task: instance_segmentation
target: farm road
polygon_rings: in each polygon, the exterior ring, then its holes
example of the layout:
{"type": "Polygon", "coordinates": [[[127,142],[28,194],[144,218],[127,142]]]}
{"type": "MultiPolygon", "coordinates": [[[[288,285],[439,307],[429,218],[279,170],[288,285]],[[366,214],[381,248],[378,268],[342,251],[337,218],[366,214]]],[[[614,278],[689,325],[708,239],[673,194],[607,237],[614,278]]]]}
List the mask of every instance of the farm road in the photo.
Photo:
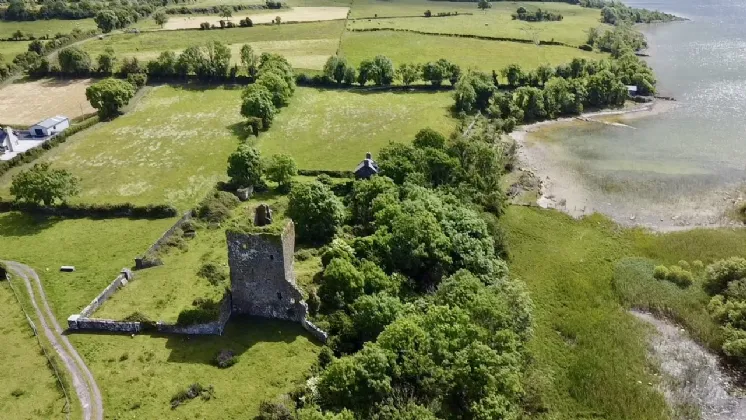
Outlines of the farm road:
{"type": "Polygon", "coordinates": [[[40,280],[35,271],[26,265],[16,262],[6,261],[7,266],[11,273],[16,275],[23,280],[37,316],[47,338],[59,356],[72,378],[73,385],[83,410],[83,419],[88,420],[103,420],[103,405],[100,391],[92,374],[66,336],[62,334],[63,332],[48,304],[44,290],[40,280]],[[42,313],[32,284],[29,277],[33,278],[38,288],[40,301],[46,315],[42,313]],[[51,322],[53,329],[49,326],[47,320],[51,322]]]}

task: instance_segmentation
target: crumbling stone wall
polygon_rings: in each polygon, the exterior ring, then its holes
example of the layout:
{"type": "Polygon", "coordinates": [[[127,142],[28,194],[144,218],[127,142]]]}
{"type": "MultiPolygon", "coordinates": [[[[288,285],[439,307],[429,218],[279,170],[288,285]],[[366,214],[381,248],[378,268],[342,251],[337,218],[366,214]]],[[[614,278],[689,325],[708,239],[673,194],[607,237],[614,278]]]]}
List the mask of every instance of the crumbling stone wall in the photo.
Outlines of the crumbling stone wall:
{"type": "Polygon", "coordinates": [[[269,318],[296,321],[300,322],[306,318],[307,308],[300,290],[296,285],[293,265],[295,242],[294,224],[289,220],[281,234],[269,233],[242,233],[227,231],[227,237],[231,283],[233,298],[233,312],[269,318]]]}
{"type": "Polygon", "coordinates": [[[84,318],[89,317],[121,287],[125,286],[128,282],[132,280],[133,276],[132,272],[128,269],[124,268],[111,284],[105,288],[100,294],[93,299],[93,301],[80,312],[80,316],[84,318]]]}
{"type": "Polygon", "coordinates": [[[184,223],[192,218],[192,212],[188,211],[170,228],[159,237],[142,255],[135,258],[135,268],[139,270],[162,264],[155,263],[149,256],[155,255],[166,242],[181,228],[184,223]]]}
{"type": "Polygon", "coordinates": [[[68,327],[70,330],[81,331],[102,331],[113,332],[136,333],[140,332],[142,329],[141,323],[139,322],[116,321],[107,319],[101,319],[81,317],[80,315],[73,315],[68,318],[68,327]]]}

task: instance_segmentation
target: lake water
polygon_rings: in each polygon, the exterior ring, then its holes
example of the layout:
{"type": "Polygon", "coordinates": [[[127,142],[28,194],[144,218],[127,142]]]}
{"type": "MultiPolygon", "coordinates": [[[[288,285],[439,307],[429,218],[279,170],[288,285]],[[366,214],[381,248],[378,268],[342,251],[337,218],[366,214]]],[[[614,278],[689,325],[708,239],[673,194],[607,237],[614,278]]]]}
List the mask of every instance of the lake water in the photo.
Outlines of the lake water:
{"type": "Polygon", "coordinates": [[[540,175],[551,174],[548,192],[565,201],[571,212],[601,211],[618,220],[665,228],[723,223],[722,215],[740,198],[746,176],[746,0],[663,0],[658,2],[642,1],[625,1],[628,5],[670,12],[691,19],[687,22],[647,25],[641,28],[649,41],[649,62],[657,75],[659,94],[677,98],[676,106],[666,112],[642,118],[624,118],[619,121],[631,127],[610,126],[594,123],[576,123],[544,130],[533,139],[539,139],[537,149],[527,148],[530,163],[538,163],[540,175]]]}

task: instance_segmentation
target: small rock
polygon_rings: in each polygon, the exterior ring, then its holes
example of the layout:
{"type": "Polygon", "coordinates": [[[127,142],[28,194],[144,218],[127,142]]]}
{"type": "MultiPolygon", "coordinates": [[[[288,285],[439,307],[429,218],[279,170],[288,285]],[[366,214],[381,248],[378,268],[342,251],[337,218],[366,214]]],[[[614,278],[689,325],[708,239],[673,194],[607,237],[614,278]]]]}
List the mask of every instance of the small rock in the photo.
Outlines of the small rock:
{"type": "Polygon", "coordinates": [[[634,216],[630,216],[630,220],[633,220],[633,222],[636,218],[636,216],[632,215],[634,216]]]}

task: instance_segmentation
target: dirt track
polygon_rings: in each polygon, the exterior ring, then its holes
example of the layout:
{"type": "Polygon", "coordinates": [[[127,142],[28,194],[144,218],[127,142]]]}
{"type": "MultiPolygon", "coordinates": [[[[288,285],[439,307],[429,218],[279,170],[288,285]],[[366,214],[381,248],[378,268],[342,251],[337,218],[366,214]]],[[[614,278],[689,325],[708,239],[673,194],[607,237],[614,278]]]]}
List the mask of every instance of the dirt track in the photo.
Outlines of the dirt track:
{"type": "Polygon", "coordinates": [[[35,311],[45,335],[60,358],[65,368],[71,376],[74,388],[82,407],[84,420],[103,420],[103,405],[100,391],[92,374],[66,336],[49,307],[43,287],[39,278],[35,271],[28,266],[15,262],[7,261],[6,265],[12,274],[23,280],[35,311]],[[29,277],[33,278],[39,292],[38,301],[29,277]],[[40,308],[39,301],[43,307],[44,314],[40,308]],[[53,329],[49,326],[47,319],[51,322],[53,329]]]}

